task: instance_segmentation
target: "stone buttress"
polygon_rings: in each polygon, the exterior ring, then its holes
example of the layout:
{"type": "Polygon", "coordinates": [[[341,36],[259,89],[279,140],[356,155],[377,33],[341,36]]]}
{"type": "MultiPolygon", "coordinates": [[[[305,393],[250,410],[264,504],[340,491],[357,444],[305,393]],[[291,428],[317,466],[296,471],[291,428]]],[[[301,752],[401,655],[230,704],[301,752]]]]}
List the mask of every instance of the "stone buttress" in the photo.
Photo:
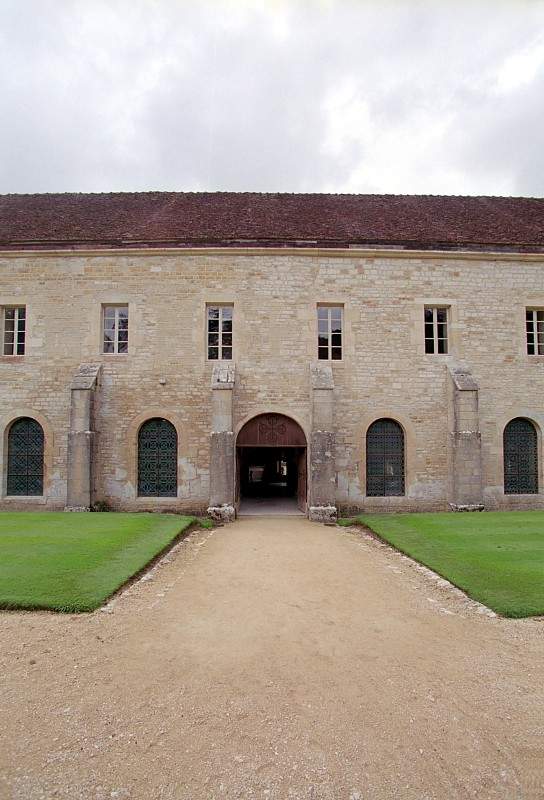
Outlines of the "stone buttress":
{"type": "Polygon", "coordinates": [[[65,511],[89,511],[93,501],[93,456],[95,432],[94,427],[94,410],[101,368],[100,364],[85,363],[80,365],[71,383],[70,414],[70,424],[68,438],[67,469],[67,495],[65,511]]]}
{"type": "Polygon", "coordinates": [[[448,368],[448,406],[449,436],[448,448],[450,484],[449,491],[449,505],[454,511],[483,510],[481,436],[480,432],[478,400],[479,386],[468,369],[460,367],[448,368]]]}
{"type": "Polygon", "coordinates": [[[214,366],[211,379],[212,413],[210,443],[210,496],[208,514],[217,521],[228,522],[235,520],[235,465],[233,415],[233,394],[235,383],[235,364],[219,364],[214,366]]]}

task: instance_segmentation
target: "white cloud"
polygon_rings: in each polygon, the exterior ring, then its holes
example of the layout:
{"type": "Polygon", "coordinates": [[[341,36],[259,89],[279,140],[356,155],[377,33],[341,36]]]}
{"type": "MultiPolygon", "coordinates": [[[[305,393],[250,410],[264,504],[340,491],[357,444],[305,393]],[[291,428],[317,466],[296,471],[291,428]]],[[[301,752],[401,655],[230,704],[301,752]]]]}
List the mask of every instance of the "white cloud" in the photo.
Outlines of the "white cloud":
{"type": "Polygon", "coordinates": [[[544,110],[544,2],[519,0],[479,2],[366,2],[362,0],[279,0],[265,4],[250,0],[159,0],[4,0],[0,38],[0,85],[3,111],[0,129],[0,191],[91,191],[165,189],[176,190],[346,191],[509,194],[544,194],[544,157],[540,140],[544,110]]]}
{"type": "Polygon", "coordinates": [[[540,37],[522,50],[509,55],[500,66],[497,75],[497,89],[499,93],[508,93],[521,87],[531,83],[544,68],[544,37],[540,37]]]}

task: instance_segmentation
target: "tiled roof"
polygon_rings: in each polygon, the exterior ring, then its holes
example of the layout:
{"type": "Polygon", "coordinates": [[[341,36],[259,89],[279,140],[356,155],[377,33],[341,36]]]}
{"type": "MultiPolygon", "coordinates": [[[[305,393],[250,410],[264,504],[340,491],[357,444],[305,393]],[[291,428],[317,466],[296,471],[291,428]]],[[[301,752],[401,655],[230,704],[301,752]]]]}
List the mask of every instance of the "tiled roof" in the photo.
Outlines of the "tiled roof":
{"type": "Polygon", "coordinates": [[[375,246],[423,249],[481,249],[544,252],[544,199],[534,198],[386,195],[234,193],[226,192],[202,193],[147,192],[143,193],[0,195],[0,249],[73,248],[164,246],[311,246],[328,247],[375,246]]]}

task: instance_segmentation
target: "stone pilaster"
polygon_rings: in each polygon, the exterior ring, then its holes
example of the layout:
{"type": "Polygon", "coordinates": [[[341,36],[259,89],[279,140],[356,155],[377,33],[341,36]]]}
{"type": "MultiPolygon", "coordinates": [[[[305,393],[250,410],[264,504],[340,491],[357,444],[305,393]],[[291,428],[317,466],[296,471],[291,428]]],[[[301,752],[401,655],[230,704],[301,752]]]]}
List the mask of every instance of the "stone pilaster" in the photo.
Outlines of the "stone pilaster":
{"type": "Polygon", "coordinates": [[[235,463],[233,417],[233,394],[235,382],[235,364],[219,364],[214,366],[211,382],[212,406],[210,453],[210,497],[208,513],[213,519],[224,522],[234,521],[235,515],[235,463]]]}
{"type": "Polygon", "coordinates": [[[88,511],[92,504],[92,487],[93,481],[92,468],[93,464],[94,422],[94,408],[96,391],[99,385],[100,364],[81,364],[71,384],[70,417],[70,425],[68,439],[67,468],[68,467],[66,511],[88,511]]]}
{"type": "Polygon", "coordinates": [[[481,440],[479,425],[478,396],[479,388],[470,371],[464,367],[449,368],[448,388],[449,450],[449,480],[450,507],[454,510],[483,510],[481,440]]]}
{"type": "Polygon", "coordinates": [[[318,363],[310,364],[310,385],[312,409],[312,426],[310,446],[309,517],[312,521],[333,522],[337,519],[336,498],[336,480],[334,450],[335,445],[334,422],[334,382],[331,365],[318,363]]]}

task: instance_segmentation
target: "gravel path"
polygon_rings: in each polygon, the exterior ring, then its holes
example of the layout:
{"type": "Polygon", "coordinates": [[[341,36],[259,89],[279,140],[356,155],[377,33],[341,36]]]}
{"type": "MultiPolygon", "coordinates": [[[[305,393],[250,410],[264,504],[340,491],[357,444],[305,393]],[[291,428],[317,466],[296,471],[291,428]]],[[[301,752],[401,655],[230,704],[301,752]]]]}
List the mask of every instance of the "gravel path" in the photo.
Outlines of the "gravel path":
{"type": "Polygon", "coordinates": [[[321,526],[300,518],[247,518],[223,529],[194,532],[146,577],[117,597],[105,610],[80,616],[42,613],[1,613],[0,677],[3,734],[0,752],[0,797],[19,800],[43,798],[210,800],[259,797],[263,800],[422,800],[456,798],[544,798],[544,620],[509,621],[497,618],[413,562],[357,530],[321,526]]]}

